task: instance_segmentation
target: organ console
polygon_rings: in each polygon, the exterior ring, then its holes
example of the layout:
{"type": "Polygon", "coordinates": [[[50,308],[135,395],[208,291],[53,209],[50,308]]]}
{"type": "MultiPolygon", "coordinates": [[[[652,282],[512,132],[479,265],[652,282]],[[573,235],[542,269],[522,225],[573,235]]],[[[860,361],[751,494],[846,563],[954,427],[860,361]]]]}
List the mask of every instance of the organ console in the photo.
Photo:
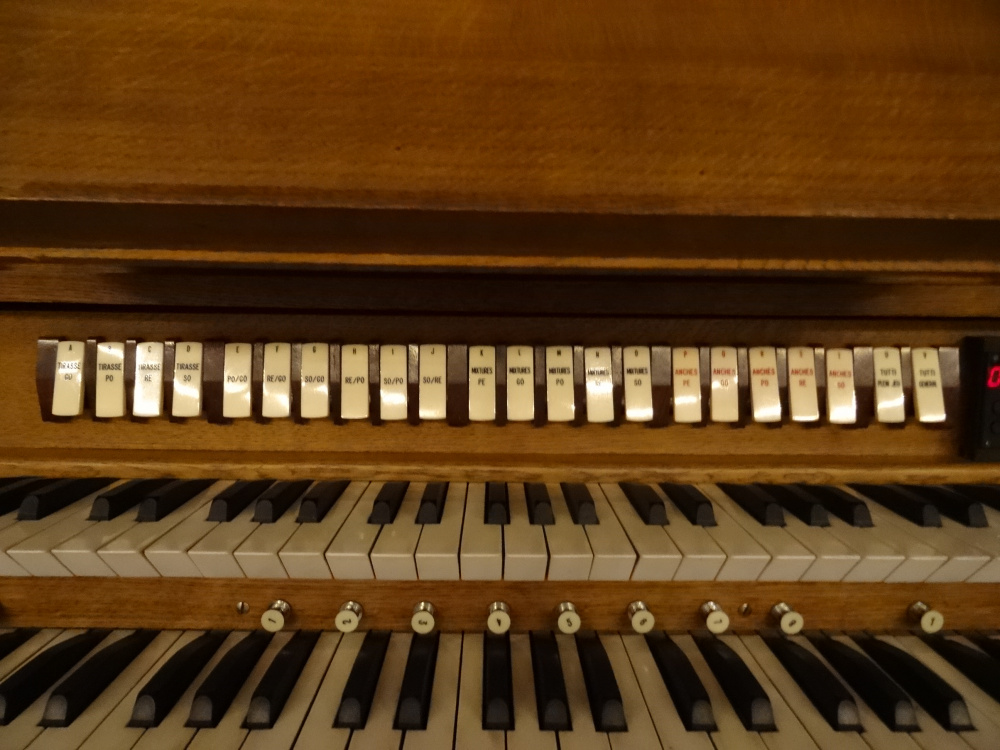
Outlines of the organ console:
{"type": "Polygon", "coordinates": [[[1000,744],[1000,254],[1000,19],[983,0],[886,7],[851,1],[832,9],[775,3],[456,2],[178,2],[152,7],[56,2],[0,6],[0,132],[0,748],[684,748],[988,748],[1000,744]]]}

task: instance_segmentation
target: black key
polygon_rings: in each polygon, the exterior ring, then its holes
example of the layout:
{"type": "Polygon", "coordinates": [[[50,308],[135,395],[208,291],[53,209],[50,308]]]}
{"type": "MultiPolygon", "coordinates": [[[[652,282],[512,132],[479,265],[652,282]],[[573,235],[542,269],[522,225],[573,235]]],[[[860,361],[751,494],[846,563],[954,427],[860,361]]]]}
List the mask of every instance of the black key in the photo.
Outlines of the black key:
{"type": "Polygon", "coordinates": [[[691,524],[706,527],[717,526],[714,511],[711,501],[701,492],[693,486],[662,482],[659,486],[667,496],[688,520],[691,524]]]}
{"type": "Polygon", "coordinates": [[[230,522],[263,493],[269,487],[273,484],[273,480],[254,480],[252,481],[238,481],[214,497],[211,504],[207,521],[230,522]]]}
{"type": "Polygon", "coordinates": [[[329,511],[351,483],[349,480],[334,480],[330,481],[317,482],[304,496],[300,505],[297,523],[317,523],[323,520],[329,511]]]}
{"type": "Polygon", "coordinates": [[[157,631],[139,630],[103,648],[92,656],[54,688],[48,699],[39,726],[48,727],[65,727],[70,725],[122,672],[156,637],[157,631]]]}
{"type": "Polygon", "coordinates": [[[939,635],[923,637],[926,642],[980,688],[1000,703],[1000,664],[991,656],[978,649],[963,643],[949,639],[939,635]]]}
{"type": "Polygon", "coordinates": [[[758,487],[769,495],[787,511],[791,513],[810,526],[825,527],[830,525],[828,511],[816,497],[793,485],[759,484],[758,487]]]}
{"type": "Polygon", "coordinates": [[[137,522],[151,522],[160,520],[183,505],[197,495],[212,486],[216,480],[212,479],[203,479],[199,480],[174,480],[160,488],[150,493],[140,502],[136,518],[137,522]]]}
{"type": "Polygon", "coordinates": [[[552,525],[555,521],[550,499],[547,488],[543,483],[527,483],[524,485],[529,519],[533,525],[552,525]]]}
{"type": "Polygon", "coordinates": [[[572,723],[557,641],[551,631],[537,631],[530,633],[532,664],[539,729],[546,731],[572,731],[572,723]]]}
{"type": "Polygon", "coordinates": [[[683,651],[663,631],[646,634],[645,639],[685,729],[689,731],[716,731],[717,728],[710,699],[704,687],[683,651]]]}
{"type": "Polygon", "coordinates": [[[435,632],[427,635],[416,634],[412,638],[395,715],[394,728],[398,730],[426,730],[436,666],[440,634],[435,632]]]}
{"type": "Polygon", "coordinates": [[[573,522],[578,525],[593,525],[599,523],[594,502],[589,490],[584,484],[576,483],[560,483],[573,522]]]}
{"type": "Polygon", "coordinates": [[[508,494],[506,484],[501,482],[489,482],[486,486],[486,493],[484,509],[484,523],[492,525],[505,525],[510,523],[510,514],[508,494]]]}
{"type": "Polygon", "coordinates": [[[950,489],[995,509],[1000,511],[1000,485],[976,484],[955,484],[957,485],[946,485],[950,489]]]}
{"type": "Polygon", "coordinates": [[[338,728],[363,729],[366,724],[390,639],[390,633],[386,631],[369,631],[366,635],[346,683],[333,725],[338,728]]]}
{"type": "Polygon", "coordinates": [[[26,496],[56,481],[45,478],[24,478],[19,481],[0,488],[0,515],[4,515],[18,509],[26,496]]]}
{"type": "Polygon", "coordinates": [[[962,696],[936,674],[911,655],[892,645],[868,635],[856,635],[852,638],[877,663],[918,703],[943,727],[951,731],[961,731],[974,729],[968,709],[962,696]]]}
{"type": "Polygon", "coordinates": [[[266,490],[258,499],[254,508],[254,521],[260,523],[273,523],[281,517],[295,501],[299,499],[313,483],[309,480],[298,480],[296,481],[279,481],[266,490]]]}
{"type": "Polygon", "coordinates": [[[595,728],[602,732],[624,732],[628,730],[622,699],[609,659],[597,633],[592,631],[576,633],[576,643],[595,728]]]}
{"type": "Polygon", "coordinates": [[[833,729],[839,731],[863,731],[857,704],[849,691],[831,671],[808,649],[777,634],[763,634],[763,639],[785,669],[793,678],[816,709],[833,729]]]}
{"type": "Polygon", "coordinates": [[[850,484],[850,487],[865,496],[882,505],[893,512],[920,526],[927,527],[941,527],[940,515],[936,507],[919,496],[897,485],[850,484]]]}
{"type": "Polygon", "coordinates": [[[25,481],[23,480],[35,478],[34,477],[16,476],[14,477],[0,477],[0,490],[2,490],[9,485],[25,481]]]}
{"type": "Polygon", "coordinates": [[[508,634],[498,635],[485,632],[483,647],[482,698],[482,729],[487,730],[511,730],[515,729],[514,716],[514,704],[510,642],[508,634]]]}
{"type": "Polygon", "coordinates": [[[737,654],[726,644],[713,635],[695,634],[694,640],[745,728],[749,731],[776,731],[772,705],[766,692],[737,654]]]}
{"type": "Polygon", "coordinates": [[[448,490],[448,482],[427,483],[421,499],[415,522],[419,524],[439,524],[443,513],[444,505],[448,490]]]}
{"type": "Polygon", "coordinates": [[[91,478],[89,479],[69,479],[57,480],[40,488],[25,496],[18,512],[18,520],[38,520],[46,517],[97,491],[114,481],[110,478],[91,478]]]}
{"type": "Polygon", "coordinates": [[[863,654],[847,645],[817,633],[812,633],[808,636],[810,641],[831,666],[837,671],[853,691],[857,693],[889,729],[896,732],[908,732],[919,731],[915,708],[907,695],[882,669],[863,654]]]}
{"type": "Polygon", "coordinates": [[[215,727],[229,708],[236,695],[256,665],[271,639],[271,634],[263,631],[254,631],[249,634],[224,655],[197,689],[191,707],[185,727],[210,728],[215,727]]]}
{"type": "Polygon", "coordinates": [[[5,725],[12,721],[68,672],[110,632],[106,630],[89,630],[45,649],[21,667],[0,684],[0,725],[5,725]]]}
{"type": "Polygon", "coordinates": [[[785,522],[783,508],[770,495],[759,487],[754,485],[743,485],[728,483],[721,483],[717,485],[732,499],[759,523],[766,526],[784,526],[785,522]]]}
{"type": "Polygon", "coordinates": [[[873,524],[868,507],[864,501],[840,488],[833,486],[796,484],[791,486],[814,497],[831,513],[852,526],[863,528],[871,528],[873,524]]]}
{"type": "Polygon", "coordinates": [[[166,479],[142,479],[129,481],[100,494],[94,500],[88,520],[95,521],[107,521],[115,518],[138,505],[143,498],[150,492],[154,491],[172,480],[166,479]]]}
{"type": "Polygon", "coordinates": [[[0,659],[4,658],[26,642],[32,637],[40,631],[36,628],[18,628],[16,630],[0,635],[0,659]]]}
{"type": "Polygon", "coordinates": [[[940,514],[948,517],[966,526],[977,528],[983,528],[989,526],[983,504],[976,499],[943,486],[923,485],[903,485],[905,489],[933,504],[940,514]]]}
{"type": "Polygon", "coordinates": [[[250,729],[270,729],[278,719],[288,699],[320,636],[320,631],[297,631],[277,654],[254,691],[243,726],[250,729]]]}
{"type": "Polygon", "coordinates": [[[136,699],[128,726],[146,728],[158,726],[175,705],[181,696],[220,647],[228,634],[223,631],[209,631],[195,639],[176,652],[142,688],[136,699]]]}
{"type": "Polygon", "coordinates": [[[408,487],[409,482],[386,482],[379,491],[373,503],[373,507],[368,519],[368,524],[379,524],[384,525],[393,523],[395,519],[408,487]]]}
{"type": "Polygon", "coordinates": [[[620,486],[632,506],[646,525],[664,525],[668,523],[665,505],[661,497],[647,484],[622,482],[620,486]]]}
{"type": "Polygon", "coordinates": [[[994,659],[1000,662],[1000,640],[995,639],[984,633],[973,632],[965,634],[967,638],[973,642],[978,647],[994,659]]]}

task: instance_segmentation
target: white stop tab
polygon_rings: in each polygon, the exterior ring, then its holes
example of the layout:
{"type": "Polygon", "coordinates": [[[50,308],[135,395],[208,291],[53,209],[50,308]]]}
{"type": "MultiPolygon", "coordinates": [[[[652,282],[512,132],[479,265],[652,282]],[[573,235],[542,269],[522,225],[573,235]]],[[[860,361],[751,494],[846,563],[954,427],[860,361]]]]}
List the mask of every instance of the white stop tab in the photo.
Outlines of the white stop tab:
{"type": "Polygon", "coordinates": [[[493,421],[496,417],[496,355],[494,346],[470,346],[468,352],[469,374],[469,421],[493,421]]]}
{"type": "Polygon", "coordinates": [[[383,420],[390,421],[406,420],[407,416],[408,347],[403,345],[383,345],[380,350],[380,415],[383,420]]]}
{"type": "Polygon", "coordinates": [[[587,347],[584,351],[584,359],[586,390],[587,420],[592,423],[608,423],[614,420],[613,378],[612,373],[611,351],[610,347],[587,347]]]}
{"type": "Polygon", "coordinates": [[[945,421],[946,417],[939,354],[936,348],[920,347],[911,349],[911,356],[914,403],[915,410],[919,423],[939,423],[945,421]]]}
{"type": "Polygon", "coordinates": [[[647,422],[653,420],[653,403],[651,383],[651,356],[649,347],[643,346],[631,346],[622,348],[623,368],[623,376],[625,407],[625,417],[627,421],[638,422],[647,422]]]}
{"type": "Polygon", "coordinates": [[[553,422],[569,422],[575,418],[575,400],[573,362],[573,350],[571,346],[551,346],[546,348],[546,380],[547,420],[553,422]]]}
{"type": "Polygon", "coordinates": [[[132,412],[134,416],[143,418],[158,417],[162,415],[163,388],[164,343],[160,342],[141,342],[136,345],[135,366],[135,379],[132,412]]]}
{"type": "Polygon", "coordinates": [[[753,347],[748,350],[748,363],[751,401],[754,422],[771,423],[780,422],[782,417],[776,350],[774,347],[753,347]]]}
{"type": "Polygon", "coordinates": [[[97,345],[95,380],[95,416],[99,418],[112,418],[125,416],[126,409],[125,396],[124,359],[125,345],[121,342],[102,342],[97,345]]]}
{"type": "Polygon", "coordinates": [[[506,353],[507,363],[506,383],[507,395],[507,421],[532,421],[535,416],[534,391],[534,351],[532,346],[516,345],[507,347],[506,353]]]}
{"type": "Polygon", "coordinates": [[[283,418],[291,416],[291,345],[287,343],[267,343],[264,348],[262,398],[262,416],[268,418],[283,418]]]}
{"type": "Polygon", "coordinates": [[[251,390],[252,382],[252,345],[248,343],[231,343],[225,345],[224,362],[223,418],[247,418],[252,416],[251,390]]]}
{"type": "Polygon", "coordinates": [[[77,416],[83,411],[84,391],[85,343],[81,341],[60,341],[57,346],[55,377],[53,391],[52,414],[56,416],[77,416]]]}
{"type": "Polygon", "coordinates": [[[301,417],[305,419],[323,419],[329,417],[329,344],[317,343],[302,344],[301,356],[300,377],[301,383],[299,405],[301,417]]]}
{"type": "Polygon", "coordinates": [[[172,416],[180,418],[189,418],[201,416],[202,408],[203,384],[203,344],[199,342],[180,342],[175,345],[175,355],[173,381],[172,416]]]}
{"type": "Polygon", "coordinates": [[[712,421],[730,423],[739,421],[739,413],[737,351],[735,347],[723,346],[711,347],[710,354],[711,384],[710,413],[712,421]]]}
{"type": "Polygon", "coordinates": [[[857,409],[854,370],[854,355],[852,350],[843,348],[826,350],[826,371],[827,417],[830,424],[854,424],[857,420],[857,409]]]}
{"type": "Polygon", "coordinates": [[[790,347],[787,352],[789,408],[791,419],[796,422],[813,422],[818,421],[820,416],[816,374],[815,369],[815,350],[811,347],[790,347]]]}
{"type": "Polygon", "coordinates": [[[879,422],[886,423],[903,423],[905,419],[905,407],[900,349],[893,347],[878,347],[873,350],[873,358],[875,385],[875,399],[876,415],[879,422]]]}
{"type": "Polygon", "coordinates": [[[368,384],[369,362],[369,349],[367,345],[353,344],[346,344],[341,347],[341,418],[346,419],[367,419],[369,415],[369,391],[368,384]]]}
{"type": "Polygon", "coordinates": [[[444,420],[447,415],[447,347],[442,344],[424,344],[419,347],[419,385],[418,389],[419,403],[419,418],[423,420],[444,420]]]}
{"type": "Polygon", "coordinates": [[[674,419],[676,423],[698,423],[702,421],[702,404],[700,358],[699,348],[695,347],[676,347],[672,351],[674,419]]]}

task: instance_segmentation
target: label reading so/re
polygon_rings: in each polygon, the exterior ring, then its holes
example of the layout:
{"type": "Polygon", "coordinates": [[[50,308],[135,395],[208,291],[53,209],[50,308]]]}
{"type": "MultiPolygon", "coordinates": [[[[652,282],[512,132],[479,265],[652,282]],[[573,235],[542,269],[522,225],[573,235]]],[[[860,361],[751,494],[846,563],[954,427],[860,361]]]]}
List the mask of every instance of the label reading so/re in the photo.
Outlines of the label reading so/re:
{"type": "Polygon", "coordinates": [[[424,344],[419,347],[419,418],[423,420],[441,420],[447,417],[447,347],[442,344],[424,344]]]}

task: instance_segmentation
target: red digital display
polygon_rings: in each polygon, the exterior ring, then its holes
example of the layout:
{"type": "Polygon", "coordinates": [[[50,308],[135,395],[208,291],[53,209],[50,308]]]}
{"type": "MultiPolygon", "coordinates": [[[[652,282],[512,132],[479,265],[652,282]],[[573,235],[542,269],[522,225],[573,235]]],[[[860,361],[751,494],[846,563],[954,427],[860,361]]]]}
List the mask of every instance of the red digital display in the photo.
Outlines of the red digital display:
{"type": "Polygon", "coordinates": [[[993,389],[1000,388],[1000,365],[992,365],[988,372],[986,384],[988,388],[993,389]]]}

